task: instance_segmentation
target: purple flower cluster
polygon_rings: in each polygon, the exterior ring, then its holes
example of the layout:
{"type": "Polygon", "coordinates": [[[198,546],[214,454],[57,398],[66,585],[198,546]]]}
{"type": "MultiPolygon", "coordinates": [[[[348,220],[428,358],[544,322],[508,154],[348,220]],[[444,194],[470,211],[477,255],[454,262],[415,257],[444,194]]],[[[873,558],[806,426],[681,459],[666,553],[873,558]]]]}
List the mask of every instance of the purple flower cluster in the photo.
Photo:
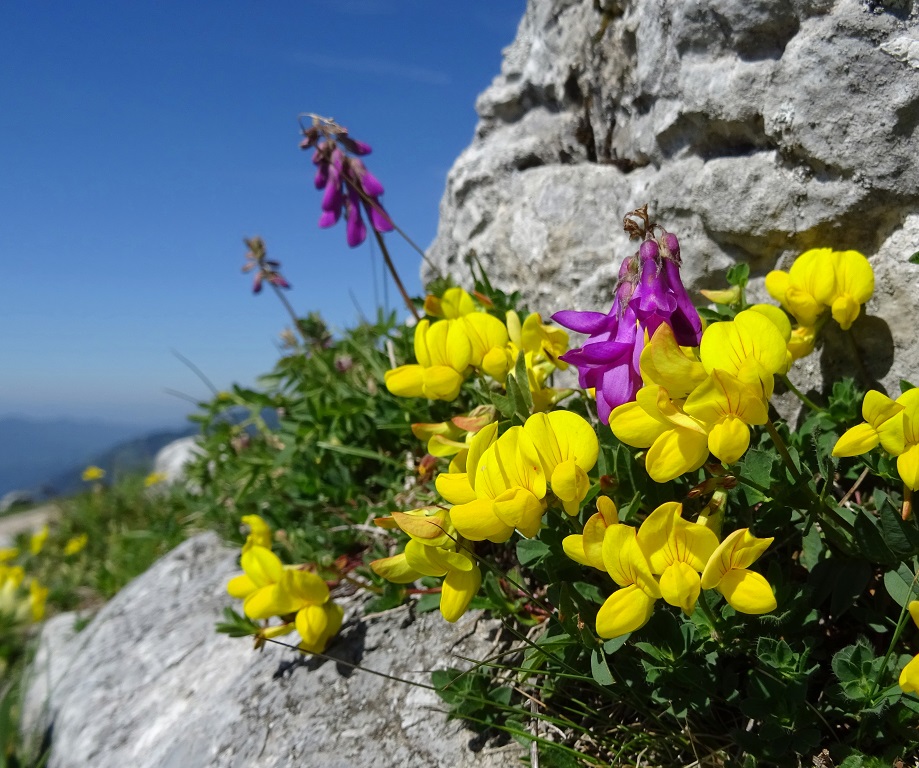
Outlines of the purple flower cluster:
{"type": "Polygon", "coordinates": [[[662,323],[668,323],[680,345],[697,346],[701,339],[701,320],[680,279],[680,251],[678,239],[672,233],[663,232],[656,240],[649,232],[641,244],[638,253],[625,259],[620,268],[614,303],[609,313],[567,310],[554,313],[553,320],[568,329],[590,335],[583,346],[568,352],[560,358],[578,369],[580,387],[595,388],[598,414],[603,423],[608,423],[611,411],[618,406],[633,400],[642,384],[639,363],[647,332],[649,338],[662,323]]]}
{"type": "Polygon", "coordinates": [[[346,236],[348,244],[353,247],[365,242],[367,231],[361,211],[362,206],[367,213],[371,226],[378,232],[389,232],[394,228],[391,220],[378,199],[385,192],[382,184],[369,172],[360,157],[368,154],[372,151],[370,146],[350,137],[346,128],[339,126],[329,119],[312,116],[313,122],[309,128],[304,128],[301,149],[314,148],[312,163],[318,167],[314,181],[316,188],[324,190],[319,226],[323,228],[331,227],[338,222],[344,210],[346,221],[346,236]]]}

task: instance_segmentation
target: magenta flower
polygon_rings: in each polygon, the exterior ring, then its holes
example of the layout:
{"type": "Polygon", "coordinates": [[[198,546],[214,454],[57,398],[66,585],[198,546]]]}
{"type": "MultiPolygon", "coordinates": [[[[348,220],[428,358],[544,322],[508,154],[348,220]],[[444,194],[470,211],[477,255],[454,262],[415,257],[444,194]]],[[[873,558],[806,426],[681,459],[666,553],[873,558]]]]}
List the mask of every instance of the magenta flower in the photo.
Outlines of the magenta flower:
{"type": "Polygon", "coordinates": [[[621,265],[614,303],[608,313],[567,310],[555,313],[552,320],[567,328],[590,336],[581,347],[570,351],[559,358],[578,368],[580,387],[595,389],[598,415],[603,423],[608,423],[611,411],[618,406],[633,400],[642,384],[639,363],[647,332],[649,338],[663,322],[671,327],[678,342],[686,346],[697,346],[701,339],[701,321],[681,281],[679,272],[680,260],[678,239],[673,235],[664,231],[658,239],[653,238],[653,228],[649,223],[640,234],[644,239],[637,254],[625,259],[621,265]]]}
{"type": "Polygon", "coordinates": [[[371,153],[371,147],[348,136],[347,130],[329,119],[311,115],[313,125],[303,130],[302,149],[314,148],[312,163],[317,166],[314,182],[316,189],[324,189],[319,226],[323,228],[331,227],[338,222],[344,211],[346,222],[346,238],[349,245],[354,247],[364,242],[367,232],[362,213],[362,207],[376,232],[388,232],[395,228],[379,200],[384,192],[382,184],[367,169],[360,157],[371,153]]]}

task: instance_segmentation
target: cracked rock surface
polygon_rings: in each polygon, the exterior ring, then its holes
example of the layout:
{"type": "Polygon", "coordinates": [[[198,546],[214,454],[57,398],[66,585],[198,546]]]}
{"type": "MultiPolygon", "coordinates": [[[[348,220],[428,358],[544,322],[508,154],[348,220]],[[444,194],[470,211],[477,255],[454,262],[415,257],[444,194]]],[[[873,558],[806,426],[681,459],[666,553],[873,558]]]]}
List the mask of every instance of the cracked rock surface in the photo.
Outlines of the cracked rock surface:
{"type": "Polygon", "coordinates": [[[451,626],[436,613],[415,617],[406,606],[366,620],[356,600],[346,603],[346,626],[327,652],[334,660],[313,659],[270,644],[260,653],[252,650],[250,639],[218,635],[214,629],[224,606],[234,603],[225,592],[226,581],[237,572],[237,552],[222,545],[215,534],[202,534],[184,543],[125,588],[80,632],[74,635],[72,614],[57,616],[46,624],[26,701],[24,731],[36,737],[47,731],[51,738],[50,768],[157,768],[323,766],[327,768],[362,768],[366,766],[475,767],[495,768],[515,762],[516,746],[490,747],[457,721],[447,722],[442,701],[434,692],[353,668],[354,663],[396,677],[430,685],[429,669],[464,665],[456,656],[484,657],[492,646],[496,625],[471,612],[451,626]]]}
{"type": "Polygon", "coordinates": [[[912,330],[900,335],[904,311],[913,325],[919,313],[919,268],[906,261],[919,247],[914,216],[919,210],[919,11],[915,2],[838,0],[530,0],[514,41],[504,52],[502,72],[476,102],[480,118],[472,144],[461,154],[449,174],[437,236],[427,255],[436,267],[468,285],[467,255],[474,251],[498,287],[521,290],[530,307],[546,316],[561,308],[608,310],[619,262],[635,250],[620,226],[624,213],[648,202],[656,219],[681,237],[684,281],[692,288],[721,287],[725,271],[737,261],[747,262],[755,279],[811,247],[856,248],[870,258],[878,274],[879,296],[868,308],[888,325],[893,338],[875,339],[876,326],[854,329],[859,346],[905,347],[907,354],[870,377],[895,394],[898,378],[919,378],[919,355],[912,330]]]}

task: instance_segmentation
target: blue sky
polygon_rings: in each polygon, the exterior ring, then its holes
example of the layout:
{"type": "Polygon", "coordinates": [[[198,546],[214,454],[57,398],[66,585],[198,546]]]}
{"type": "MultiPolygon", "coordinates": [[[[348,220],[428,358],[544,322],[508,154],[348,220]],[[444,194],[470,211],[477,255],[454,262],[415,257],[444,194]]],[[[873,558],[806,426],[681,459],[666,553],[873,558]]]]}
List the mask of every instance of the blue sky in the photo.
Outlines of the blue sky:
{"type": "MultiPolygon", "coordinates": [[[[383,299],[379,258],[367,245],[348,249],[342,224],[328,231],[316,228],[321,194],[313,188],[310,155],[298,149],[297,113],[308,111],[334,117],[375,149],[365,162],[387,189],[382,201],[393,218],[423,247],[433,239],[447,170],[474,134],[474,99],[500,70],[500,50],[512,41],[525,0],[473,0],[462,5],[421,0],[310,0],[265,3],[228,1],[219,3],[152,2],[4,3],[0,7],[0,243],[4,289],[0,312],[0,415],[99,417],[148,425],[180,423],[189,407],[164,389],[204,398],[208,390],[171,352],[173,348],[199,366],[220,388],[236,381],[247,385],[272,368],[285,315],[272,294],[251,295],[249,275],[242,275],[245,236],[261,235],[293,286],[288,297],[299,311],[317,310],[340,329],[358,317],[349,290],[367,314],[383,299]]],[[[420,292],[418,255],[390,235],[393,256],[411,292],[420,292]]],[[[398,295],[390,286],[389,304],[397,307],[398,295]]]]}

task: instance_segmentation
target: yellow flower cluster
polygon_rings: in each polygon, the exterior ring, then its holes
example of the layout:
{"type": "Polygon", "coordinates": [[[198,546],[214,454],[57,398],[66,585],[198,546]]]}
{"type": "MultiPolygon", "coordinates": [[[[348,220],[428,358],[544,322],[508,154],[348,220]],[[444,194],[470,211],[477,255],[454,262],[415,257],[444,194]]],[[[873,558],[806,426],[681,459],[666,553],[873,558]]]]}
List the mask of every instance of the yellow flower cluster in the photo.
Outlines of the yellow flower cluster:
{"type": "Polygon", "coordinates": [[[567,350],[568,337],[564,331],[544,324],[537,313],[530,314],[522,323],[514,311],[506,313],[506,324],[493,315],[477,310],[473,297],[461,288],[450,288],[439,298],[428,296],[425,305],[426,313],[438,319],[433,322],[425,318],[417,324],[414,337],[415,364],[400,366],[385,373],[385,384],[392,394],[403,397],[424,397],[435,400],[452,401],[457,397],[464,380],[471,371],[478,369],[503,385],[521,353],[525,356],[529,387],[540,408],[545,408],[557,401],[564,393],[545,388],[546,378],[556,368],[564,369],[566,365],[557,358],[567,350]]]}
{"type": "MultiPolygon", "coordinates": [[[[8,565],[0,564],[0,620],[14,624],[41,621],[44,616],[48,590],[35,579],[26,579],[24,567],[17,565],[8,565]]],[[[19,553],[15,550],[5,550],[5,553],[13,552],[13,558],[19,553]]]]}
{"type": "Polygon", "coordinates": [[[906,391],[895,401],[878,391],[872,390],[867,393],[863,402],[862,411],[864,422],[846,431],[834,445],[833,456],[848,457],[864,454],[880,445],[892,456],[897,457],[897,469],[905,485],[913,491],[919,490],[919,389],[915,388],[906,391]]]}
{"type": "Polygon", "coordinates": [[[679,346],[669,326],[662,323],[642,352],[640,365],[644,386],[639,390],[635,401],[618,406],[611,414],[610,427],[619,440],[634,447],[647,448],[646,468],[655,482],[665,482],[702,466],[711,453],[726,464],[736,462],[750,446],[750,425],[764,425],[768,418],[767,403],[773,392],[775,374],[786,372],[790,363],[786,339],[771,313],[752,308],[739,313],[734,320],[715,323],[706,328],[697,354],[679,346]]]}
{"type": "Polygon", "coordinates": [[[638,529],[620,523],[615,505],[610,498],[600,497],[597,503],[598,512],[588,519],[581,534],[566,537],[562,544],[566,554],[577,562],[607,572],[621,588],[608,597],[597,614],[596,629],[602,638],[618,637],[641,628],[651,617],[656,601],[661,598],[691,615],[703,589],[717,589],[735,610],[749,614],[761,614],[774,610],[777,604],[766,578],[748,568],[772,542],[773,538],[757,538],[746,529],[736,530],[719,543],[716,533],[708,527],[682,519],[682,504],[674,502],[663,503],[647,517],[638,529]]]}
{"type": "Polygon", "coordinates": [[[250,534],[242,549],[241,564],[244,573],[231,579],[226,588],[232,597],[243,600],[243,610],[246,616],[256,621],[265,621],[259,636],[268,639],[287,634],[296,629],[301,638],[300,649],[317,654],[324,651],[329,641],[340,629],[343,617],[343,609],[331,600],[328,586],[323,579],[303,566],[284,566],[279,558],[271,550],[271,530],[267,523],[255,514],[243,518],[243,522],[250,527],[250,534]],[[268,620],[274,617],[280,618],[280,624],[269,625],[268,620]]]}
{"type": "Polygon", "coordinates": [[[453,508],[430,507],[377,520],[382,527],[399,528],[411,537],[403,553],[371,563],[374,571],[391,582],[405,584],[424,576],[444,577],[440,611],[448,621],[455,621],[463,614],[480,585],[482,577],[469,542],[487,540],[497,543],[508,541],[515,529],[528,538],[538,534],[551,492],[568,515],[577,515],[590,486],[587,474],[596,463],[599,447],[595,431],[584,418],[567,411],[535,413],[521,426],[512,427],[498,437],[498,422],[479,428],[451,462],[449,472],[437,476],[436,489],[453,508]]]}
{"type": "Polygon", "coordinates": [[[507,541],[515,529],[528,538],[538,534],[550,489],[568,515],[576,515],[589,487],[587,475],[596,462],[599,448],[595,431],[585,419],[569,411],[556,411],[548,414],[538,413],[529,417],[523,426],[512,427],[499,437],[497,422],[478,431],[470,442],[468,449],[460,452],[452,461],[448,472],[439,475],[435,482],[438,491],[445,500],[454,505],[450,511],[452,523],[463,537],[473,541],[488,540],[497,543],[507,541]]]}
{"type": "Polygon", "coordinates": [[[788,272],[774,270],[767,275],[765,285],[768,292],[805,328],[813,328],[826,308],[830,309],[833,317],[844,330],[848,330],[860,313],[860,306],[870,299],[874,290],[874,273],[866,257],[855,250],[835,251],[828,247],[808,250],[797,258],[788,272]]]}

